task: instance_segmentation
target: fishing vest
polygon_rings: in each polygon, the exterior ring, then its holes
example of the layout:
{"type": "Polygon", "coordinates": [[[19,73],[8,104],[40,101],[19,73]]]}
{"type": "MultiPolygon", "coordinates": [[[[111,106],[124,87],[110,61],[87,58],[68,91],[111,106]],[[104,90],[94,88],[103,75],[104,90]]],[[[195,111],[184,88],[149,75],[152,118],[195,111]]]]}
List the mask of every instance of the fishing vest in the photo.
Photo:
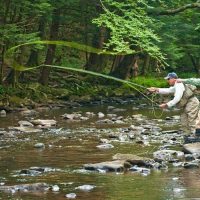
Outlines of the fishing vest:
{"type": "Polygon", "coordinates": [[[181,99],[179,102],[178,104],[177,102],[177,107],[182,108],[186,105],[190,98],[194,97],[196,88],[196,86],[189,84],[184,84],[185,90],[181,99]]]}

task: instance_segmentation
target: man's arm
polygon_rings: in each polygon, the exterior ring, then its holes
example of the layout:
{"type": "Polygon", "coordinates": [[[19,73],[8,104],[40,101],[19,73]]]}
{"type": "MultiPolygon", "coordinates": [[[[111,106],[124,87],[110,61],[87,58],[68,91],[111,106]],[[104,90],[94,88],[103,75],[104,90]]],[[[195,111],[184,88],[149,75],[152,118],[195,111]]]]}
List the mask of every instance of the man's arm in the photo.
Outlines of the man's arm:
{"type": "Polygon", "coordinates": [[[174,87],[175,90],[174,97],[172,100],[165,104],[167,104],[167,107],[171,108],[172,107],[176,105],[178,103],[179,103],[182,97],[185,90],[185,88],[183,84],[184,83],[176,83],[174,87]]]}

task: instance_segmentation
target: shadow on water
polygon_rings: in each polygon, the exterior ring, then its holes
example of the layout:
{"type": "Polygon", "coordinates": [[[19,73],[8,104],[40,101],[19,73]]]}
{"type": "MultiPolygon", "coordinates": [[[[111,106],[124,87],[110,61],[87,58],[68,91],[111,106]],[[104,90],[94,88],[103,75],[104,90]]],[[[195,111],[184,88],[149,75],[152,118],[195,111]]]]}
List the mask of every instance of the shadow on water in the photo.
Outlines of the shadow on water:
{"type": "MultiPolygon", "coordinates": [[[[83,164],[102,162],[112,160],[112,156],[118,153],[131,153],[146,156],[152,156],[152,152],[154,146],[146,147],[139,144],[114,142],[114,148],[107,150],[101,150],[95,147],[99,144],[100,138],[106,137],[103,132],[101,136],[101,129],[107,130],[111,132],[116,128],[121,127],[130,127],[129,123],[121,125],[96,124],[96,117],[86,121],[76,122],[68,122],[60,117],[65,113],[80,112],[84,113],[88,111],[96,113],[101,112],[108,114],[107,106],[95,106],[91,107],[77,108],[72,110],[66,109],[51,110],[41,114],[36,118],[47,119],[55,119],[58,123],[58,127],[49,130],[45,130],[41,133],[16,133],[6,139],[1,138],[0,161],[0,185],[16,185],[30,183],[47,183],[51,185],[59,185],[60,192],[46,191],[6,193],[2,191],[0,193],[0,199],[20,199],[24,200],[28,199],[32,200],[41,199],[56,200],[68,199],[64,196],[69,193],[76,193],[76,199],[85,200],[121,200],[144,199],[152,200],[183,199],[200,198],[200,176],[199,169],[182,169],[154,170],[150,175],[146,176],[131,172],[119,173],[106,173],[86,172],[82,170],[83,164]],[[19,172],[24,169],[29,169],[32,167],[50,168],[52,170],[36,175],[23,175],[19,172]],[[97,186],[92,191],[81,191],[75,188],[86,184],[97,186]],[[38,149],[34,148],[34,145],[39,142],[44,144],[46,148],[38,149]],[[55,131],[60,130],[60,132],[55,131]]],[[[119,107],[127,110],[117,114],[120,116],[126,117],[136,114],[141,114],[145,116],[149,119],[155,118],[149,109],[132,110],[132,105],[124,105],[119,107]]],[[[15,113],[1,119],[0,126],[6,130],[10,126],[17,126],[17,122],[25,118],[15,113]]],[[[163,118],[167,116],[177,114],[173,112],[171,113],[164,113],[163,118]]],[[[139,122],[133,121],[132,124],[136,124],[139,122]]]]}

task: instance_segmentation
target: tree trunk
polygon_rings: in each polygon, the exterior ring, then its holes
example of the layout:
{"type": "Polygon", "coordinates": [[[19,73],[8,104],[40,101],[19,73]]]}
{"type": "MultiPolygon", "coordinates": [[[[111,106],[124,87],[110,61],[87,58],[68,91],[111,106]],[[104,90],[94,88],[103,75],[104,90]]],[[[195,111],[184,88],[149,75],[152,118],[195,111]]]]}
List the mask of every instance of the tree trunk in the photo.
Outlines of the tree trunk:
{"type": "Polygon", "coordinates": [[[0,84],[4,83],[3,82],[4,74],[4,63],[5,65],[4,60],[6,48],[5,45],[2,45],[1,59],[0,70],[0,84]]]}
{"type": "MultiPolygon", "coordinates": [[[[59,29],[60,19],[60,14],[61,14],[59,9],[55,9],[53,13],[52,22],[50,29],[50,40],[57,40],[58,38],[59,29]]],[[[53,61],[55,54],[56,46],[54,45],[49,45],[47,51],[45,62],[45,64],[50,65],[54,64],[53,63],[53,61]]],[[[49,80],[50,68],[44,66],[41,71],[41,75],[39,79],[39,82],[44,85],[47,85],[49,80]]]]}
{"type": "MultiPolygon", "coordinates": [[[[91,53],[89,57],[88,61],[85,65],[84,68],[87,70],[98,72],[102,72],[105,66],[105,60],[106,56],[104,55],[100,55],[93,53],[91,53]]],[[[104,27],[100,27],[99,32],[99,33],[94,35],[93,40],[93,46],[99,49],[102,49],[103,47],[104,42],[106,38],[106,29],[104,27]]]]}
{"type": "Polygon", "coordinates": [[[136,61],[136,57],[138,56],[132,55],[125,55],[121,61],[118,66],[117,65],[113,72],[111,72],[111,75],[116,77],[119,78],[124,79],[128,79],[131,75],[131,71],[136,61]]]}
{"type": "Polygon", "coordinates": [[[116,66],[118,66],[120,62],[121,62],[124,57],[125,56],[120,55],[116,55],[114,58],[112,65],[112,67],[110,71],[110,74],[112,74],[112,73],[116,68],[116,66]]]}
{"type": "Polygon", "coordinates": [[[141,72],[141,74],[145,76],[147,73],[149,69],[150,61],[150,57],[147,53],[147,55],[145,55],[145,57],[143,65],[141,72]]]}
{"type": "MultiPolygon", "coordinates": [[[[38,56],[39,58],[39,51],[36,49],[32,49],[28,60],[26,65],[29,66],[35,66],[39,65],[38,56]]],[[[45,16],[41,16],[39,23],[39,25],[38,30],[40,39],[42,39],[44,37],[44,33],[45,29],[46,18],[45,16]]]]}
{"type": "Polygon", "coordinates": [[[137,77],[139,73],[139,65],[138,67],[139,56],[137,55],[135,55],[133,59],[133,64],[130,71],[130,78],[137,77]]]}

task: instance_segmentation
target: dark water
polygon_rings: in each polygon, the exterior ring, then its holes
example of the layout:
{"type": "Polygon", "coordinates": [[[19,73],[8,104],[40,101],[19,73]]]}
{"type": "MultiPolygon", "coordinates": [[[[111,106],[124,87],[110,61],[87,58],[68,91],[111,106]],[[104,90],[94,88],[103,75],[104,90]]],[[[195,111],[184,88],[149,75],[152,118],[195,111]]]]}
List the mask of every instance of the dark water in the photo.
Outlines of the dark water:
{"type": "MultiPolygon", "coordinates": [[[[149,176],[143,176],[139,174],[129,172],[123,173],[88,173],[81,170],[83,164],[110,161],[115,153],[131,153],[146,156],[151,156],[154,146],[144,147],[138,144],[124,143],[113,143],[115,148],[108,150],[102,150],[95,148],[99,143],[99,139],[101,135],[100,129],[106,128],[112,132],[113,126],[105,126],[101,125],[95,126],[95,119],[79,123],[68,123],[60,117],[61,114],[68,113],[75,111],[92,111],[96,113],[100,111],[106,113],[106,107],[94,107],[80,108],[76,110],[54,110],[42,113],[40,118],[56,119],[58,122],[58,128],[51,130],[40,133],[28,134],[26,133],[14,135],[13,138],[2,139],[0,145],[0,183],[7,185],[15,185],[29,183],[40,183],[44,182],[53,185],[57,185],[61,188],[59,192],[48,191],[44,192],[17,192],[13,194],[9,193],[0,192],[0,199],[37,200],[39,199],[58,200],[68,199],[64,196],[69,193],[76,193],[76,199],[85,200],[131,200],[135,199],[142,200],[194,199],[200,199],[200,169],[187,169],[171,168],[167,170],[154,170],[149,176]],[[23,176],[19,175],[19,171],[23,169],[27,169],[34,166],[55,168],[55,171],[48,172],[35,176],[23,176]],[[85,184],[96,185],[94,189],[88,192],[81,191],[74,188],[85,184]],[[39,142],[45,143],[45,149],[35,149],[33,145],[39,142]],[[56,132],[59,128],[63,128],[60,132],[56,132]]],[[[6,118],[2,118],[0,122],[0,127],[6,128],[9,126],[17,126],[17,121],[24,118],[16,114],[9,114],[6,118]]],[[[149,110],[141,109],[133,112],[132,106],[122,106],[128,110],[119,114],[122,115],[129,115],[141,113],[149,118],[155,118],[149,110]]],[[[170,113],[165,113],[164,117],[170,113]]]]}

